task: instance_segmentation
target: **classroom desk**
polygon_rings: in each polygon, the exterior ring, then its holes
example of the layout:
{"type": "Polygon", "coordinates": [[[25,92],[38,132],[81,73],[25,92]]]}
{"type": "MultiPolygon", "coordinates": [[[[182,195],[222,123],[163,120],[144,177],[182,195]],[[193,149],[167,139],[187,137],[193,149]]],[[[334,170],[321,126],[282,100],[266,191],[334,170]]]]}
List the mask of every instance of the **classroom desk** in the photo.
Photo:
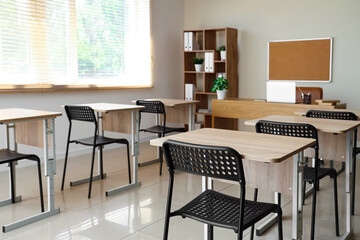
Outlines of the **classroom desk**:
{"type": "MultiPolygon", "coordinates": [[[[267,135],[247,132],[207,128],[187,132],[151,140],[150,144],[158,147],[162,146],[163,142],[169,139],[198,144],[230,147],[238,151],[243,158],[244,169],[247,186],[256,186],[260,188],[270,188],[280,192],[284,192],[289,191],[293,199],[293,213],[292,218],[293,222],[292,229],[292,239],[302,239],[302,222],[303,218],[302,205],[302,182],[303,166],[305,162],[303,158],[303,150],[315,144],[315,140],[302,138],[294,138],[283,136],[267,135]],[[287,170],[290,166],[292,174],[285,176],[281,176],[280,172],[284,170],[284,166],[287,170]],[[263,174],[254,174],[259,171],[263,174]],[[292,157],[292,161],[287,159],[292,157]],[[262,178],[260,182],[258,178],[262,178]],[[288,186],[290,183],[290,190],[288,186]]],[[[203,178],[202,189],[203,191],[208,188],[212,188],[212,180],[203,178]]],[[[207,237],[207,230],[204,230],[205,240],[207,237]]]]}
{"type": "MultiPolygon", "coordinates": [[[[104,131],[108,131],[126,133],[131,133],[131,152],[133,160],[133,170],[132,177],[133,175],[132,183],[121,187],[106,191],[106,196],[110,196],[116,194],[125,190],[140,186],[142,184],[138,180],[138,167],[139,141],[139,110],[145,107],[142,106],[130,105],[121,104],[102,103],[90,103],[86,104],[75,104],[78,105],[88,106],[93,109],[96,115],[98,122],[99,131],[99,135],[104,135],[104,131]]],[[[89,178],[85,178],[71,183],[70,185],[73,186],[89,182],[89,178]]],[[[100,175],[93,177],[93,180],[97,180],[100,179],[100,175]]]]}
{"type": "MultiPolygon", "coordinates": [[[[140,100],[155,101],[160,101],[164,104],[166,112],[166,121],[169,122],[188,124],[189,128],[190,131],[194,130],[195,122],[195,111],[196,103],[200,102],[197,100],[190,100],[174,99],[158,98],[154,98],[152,99],[142,99],[140,100]]],[[[156,119],[156,123],[158,124],[160,120],[161,119],[156,119]]],[[[133,100],[132,103],[136,103],[136,100],[133,100]]]]}
{"type": "MultiPolygon", "coordinates": [[[[55,118],[62,115],[60,112],[52,112],[26,109],[16,108],[9,108],[7,109],[0,109],[0,124],[6,125],[6,144],[8,149],[17,150],[17,145],[18,143],[40,147],[44,148],[44,174],[47,178],[48,207],[47,211],[38,214],[22,220],[3,226],[3,232],[7,232],[18,228],[54,215],[60,212],[60,208],[55,208],[54,197],[54,175],[56,171],[55,134],[55,118]],[[10,132],[12,128],[14,138],[10,142],[10,132]],[[50,149],[52,153],[50,158],[50,149]]],[[[11,204],[11,199],[0,202],[0,206],[8,204],[11,204]]],[[[21,196],[16,196],[16,202],[21,201],[21,196]]],[[[10,199],[11,197],[11,187],[10,189],[10,199]]],[[[15,175],[15,167],[13,171],[15,175]]]]}
{"type": "MultiPolygon", "coordinates": [[[[260,120],[264,120],[281,122],[300,123],[312,124],[318,130],[319,140],[319,158],[330,159],[341,161],[345,161],[346,165],[345,169],[346,175],[346,184],[345,188],[346,194],[346,233],[339,239],[350,239],[353,232],[353,217],[351,214],[351,208],[352,194],[351,190],[352,180],[351,176],[352,172],[353,160],[352,156],[353,152],[353,129],[357,128],[360,124],[360,121],[335,120],[331,119],[309,118],[298,116],[285,116],[273,115],[265,117],[257,119],[245,121],[245,125],[255,126],[256,122],[260,120]],[[338,153],[336,150],[342,151],[343,149],[341,158],[337,157],[338,153]],[[339,144],[344,143],[346,144],[339,144]]],[[[314,157],[311,153],[305,151],[304,156],[314,157]]]]}
{"type": "MultiPolygon", "coordinates": [[[[259,101],[255,101],[255,99],[240,99],[218,100],[214,99],[212,102],[212,127],[223,128],[222,123],[222,118],[245,119],[254,119],[271,115],[295,115],[295,112],[302,110],[310,110],[308,109],[321,110],[346,109],[346,103],[340,103],[334,106],[327,106],[308,104],[304,104],[296,103],[298,104],[284,103],[276,103],[259,101]]],[[[235,126],[230,127],[237,130],[237,122],[235,126]]]]}

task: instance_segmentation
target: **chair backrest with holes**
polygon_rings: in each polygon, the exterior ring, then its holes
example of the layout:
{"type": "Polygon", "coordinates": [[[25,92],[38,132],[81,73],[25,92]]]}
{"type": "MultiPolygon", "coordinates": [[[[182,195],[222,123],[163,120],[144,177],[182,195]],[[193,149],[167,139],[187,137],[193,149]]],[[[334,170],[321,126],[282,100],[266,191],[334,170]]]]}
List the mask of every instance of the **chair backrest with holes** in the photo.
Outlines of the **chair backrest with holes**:
{"type": "Polygon", "coordinates": [[[66,105],[65,108],[66,113],[69,120],[75,120],[79,121],[92,122],[96,123],[96,120],[94,112],[92,108],[87,106],[72,106],[66,105]]]}
{"type": "Polygon", "coordinates": [[[316,128],[310,124],[294,123],[275,122],[271,121],[270,121],[261,120],[256,123],[256,132],[259,133],[278,135],[297,137],[309,138],[316,139],[316,145],[314,146],[317,150],[318,148],[318,136],[316,128]]]}
{"type": "Polygon", "coordinates": [[[358,118],[353,112],[349,112],[343,111],[345,112],[335,111],[326,111],[314,110],[310,110],[306,113],[306,117],[315,118],[333,119],[344,120],[350,120],[357,121],[358,119],[358,118]]]}
{"type": "Polygon", "coordinates": [[[239,153],[233,149],[227,147],[209,146],[193,144],[170,140],[167,140],[163,145],[163,149],[168,168],[172,172],[175,170],[203,176],[235,181],[239,182],[245,186],[245,180],[243,168],[242,159],[239,153]]]}

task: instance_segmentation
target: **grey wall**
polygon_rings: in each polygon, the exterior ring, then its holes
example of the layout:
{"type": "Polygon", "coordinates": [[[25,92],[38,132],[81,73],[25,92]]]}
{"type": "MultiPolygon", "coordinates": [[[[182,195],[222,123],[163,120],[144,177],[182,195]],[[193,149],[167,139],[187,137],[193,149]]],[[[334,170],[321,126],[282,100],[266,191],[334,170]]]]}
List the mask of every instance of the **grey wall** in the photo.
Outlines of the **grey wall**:
{"type": "Polygon", "coordinates": [[[285,0],[191,0],[185,0],[184,29],[196,29],[220,27],[232,27],[238,29],[239,64],[238,70],[239,76],[239,97],[250,98],[266,98],[267,57],[267,40],[274,40],[334,37],[333,60],[333,81],[329,83],[300,83],[299,86],[318,86],[323,88],[325,99],[338,99],[347,103],[349,109],[360,109],[360,13],[360,0],[305,0],[301,1],[285,0]]]}
{"type": "MultiPolygon", "coordinates": [[[[184,18],[183,10],[184,6],[183,1],[173,0],[153,0],[151,12],[152,18],[152,34],[151,38],[152,50],[152,56],[153,88],[145,89],[130,89],[99,91],[82,91],[47,93],[0,94],[0,108],[8,108],[12,107],[25,108],[54,111],[63,111],[60,106],[66,104],[83,103],[102,102],[130,104],[131,100],[142,98],[166,97],[171,98],[183,98],[182,61],[182,33],[184,18]]],[[[56,119],[56,140],[58,157],[64,157],[65,147],[68,125],[65,115],[56,119]]],[[[0,148],[5,146],[4,126],[0,126],[0,148]]],[[[19,145],[20,150],[28,151],[28,148],[19,145]]],[[[36,149],[31,149],[38,153],[42,155],[42,150],[36,149]]],[[[81,152],[83,148],[79,148],[73,147],[81,152]]]]}

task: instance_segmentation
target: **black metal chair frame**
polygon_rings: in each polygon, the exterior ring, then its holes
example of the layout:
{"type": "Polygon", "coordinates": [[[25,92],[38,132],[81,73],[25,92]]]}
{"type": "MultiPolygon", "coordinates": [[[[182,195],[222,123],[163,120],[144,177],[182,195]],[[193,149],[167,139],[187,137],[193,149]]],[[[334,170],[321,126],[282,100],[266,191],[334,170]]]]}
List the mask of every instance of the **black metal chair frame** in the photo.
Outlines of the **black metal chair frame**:
{"type": "MultiPolygon", "coordinates": [[[[186,129],[182,127],[183,128],[178,128],[166,127],[166,113],[164,104],[160,101],[154,100],[137,100],[135,105],[140,105],[145,107],[146,108],[140,110],[139,113],[139,127],[140,131],[145,132],[156,133],[158,138],[163,137],[167,134],[173,132],[186,132],[186,129]],[[161,114],[163,117],[162,125],[156,125],[151,127],[145,128],[140,128],[141,122],[141,116],[143,113],[154,114],[156,114],[158,118],[161,114]]],[[[159,174],[162,175],[163,155],[161,146],[159,149],[159,153],[160,167],[159,174]]]]}
{"type": "MultiPolygon", "coordinates": [[[[307,114],[306,112],[306,117],[315,118],[333,119],[338,120],[345,120],[358,121],[358,117],[353,112],[341,111],[330,111],[312,110],[308,110],[307,114]]],[[[353,162],[352,170],[353,168],[352,181],[353,182],[352,189],[352,202],[351,211],[352,215],[354,215],[355,201],[355,193],[356,171],[356,155],[360,152],[360,148],[357,148],[357,128],[355,128],[354,131],[354,135],[353,160],[352,158],[353,162]]],[[[338,173],[338,174],[345,170],[345,163],[343,163],[343,167],[342,168],[338,173]]]]}
{"type": "Polygon", "coordinates": [[[64,186],[65,176],[67,164],[69,147],[70,143],[80,144],[93,147],[92,152],[92,158],[89,183],[88,198],[92,197],[91,196],[91,191],[92,185],[94,164],[95,156],[95,152],[96,148],[99,148],[100,154],[99,161],[100,159],[100,173],[101,179],[104,179],[103,166],[103,151],[102,147],[106,145],[114,143],[125,144],[127,148],[128,175],[129,179],[129,183],[131,183],[130,155],[129,154],[129,143],[126,139],[122,138],[118,139],[110,138],[98,135],[98,126],[94,111],[91,107],[85,106],[65,106],[65,110],[69,121],[69,126],[65,158],[63,173],[61,189],[63,192],[64,186]],[[75,140],[70,140],[71,136],[72,126],[72,121],[77,121],[93,123],[94,125],[94,136],[75,140]]]}
{"type": "MultiPolygon", "coordinates": [[[[318,189],[319,180],[327,176],[334,179],[334,196],[335,214],[335,218],[336,236],[339,236],[338,204],[337,189],[337,173],[335,169],[329,168],[319,168],[319,157],[318,134],[315,127],[309,124],[289,123],[267,121],[261,120],[256,123],[256,133],[279,135],[295,137],[311,138],[316,140],[316,144],[312,147],[315,151],[315,167],[304,166],[303,189],[303,197],[305,196],[306,182],[314,184],[313,191],[312,209],[311,228],[311,239],[314,239],[315,231],[315,223],[316,205],[317,193],[316,189],[318,189]]],[[[257,188],[254,193],[257,194],[257,188]]]]}
{"type": "Polygon", "coordinates": [[[10,170],[10,179],[11,195],[11,199],[12,203],[15,203],[15,181],[13,172],[14,168],[14,163],[21,160],[29,160],[37,162],[38,177],[40,193],[41,211],[44,212],[43,187],[42,189],[42,185],[41,170],[40,160],[38,156],[33,154],[22,154],[11,150],[5,149],[1,149],[0,152],[0,164],[9,164],[10,170]]]}
{"type": "Polygon", "coordinates": [[[170,177],[169,182],[166,210],[164,233],[163,239],[167,240],[169,227],[170,217],[178,216],[187,217],[209,225],[209,239],[213,239],[213,227],[215,226],[234,230],[237,234],[237,239],[242,239],[244,230],[265,217],[269,214],[274,213],[278,213],[278,223],[279,239],[283,239],[282,226],[282,209],[277,204],[256,202],[245,200],[246,184],[241,155],[233,149],[226,147],[208,146],[185,143],[176,141],[168,140],[163,144],[163,148],[166,162],[170,177]],[[230,196],[211,190],[206,190],[194,199],[178,210],[171,212],[171,206],[175,171],[181,171],[191,174],[234,181],[239,183],[240,189],[240,198],[230,196]]]}

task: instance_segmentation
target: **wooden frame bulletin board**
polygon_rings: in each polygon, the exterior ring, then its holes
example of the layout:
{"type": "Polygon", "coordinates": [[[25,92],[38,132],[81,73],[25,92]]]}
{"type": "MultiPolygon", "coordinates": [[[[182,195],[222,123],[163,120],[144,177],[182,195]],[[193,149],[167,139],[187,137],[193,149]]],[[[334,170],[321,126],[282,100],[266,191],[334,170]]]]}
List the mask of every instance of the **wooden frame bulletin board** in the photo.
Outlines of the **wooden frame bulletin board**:
{"type": "Polygon", "coordinates": [[[284,80],[289,81],[320,82],[331,82],[332,68],[332,54],[333,38],[319,38],[316,39],[279,40],[268,42],[268,73],[267,80],[284,80]]]}

